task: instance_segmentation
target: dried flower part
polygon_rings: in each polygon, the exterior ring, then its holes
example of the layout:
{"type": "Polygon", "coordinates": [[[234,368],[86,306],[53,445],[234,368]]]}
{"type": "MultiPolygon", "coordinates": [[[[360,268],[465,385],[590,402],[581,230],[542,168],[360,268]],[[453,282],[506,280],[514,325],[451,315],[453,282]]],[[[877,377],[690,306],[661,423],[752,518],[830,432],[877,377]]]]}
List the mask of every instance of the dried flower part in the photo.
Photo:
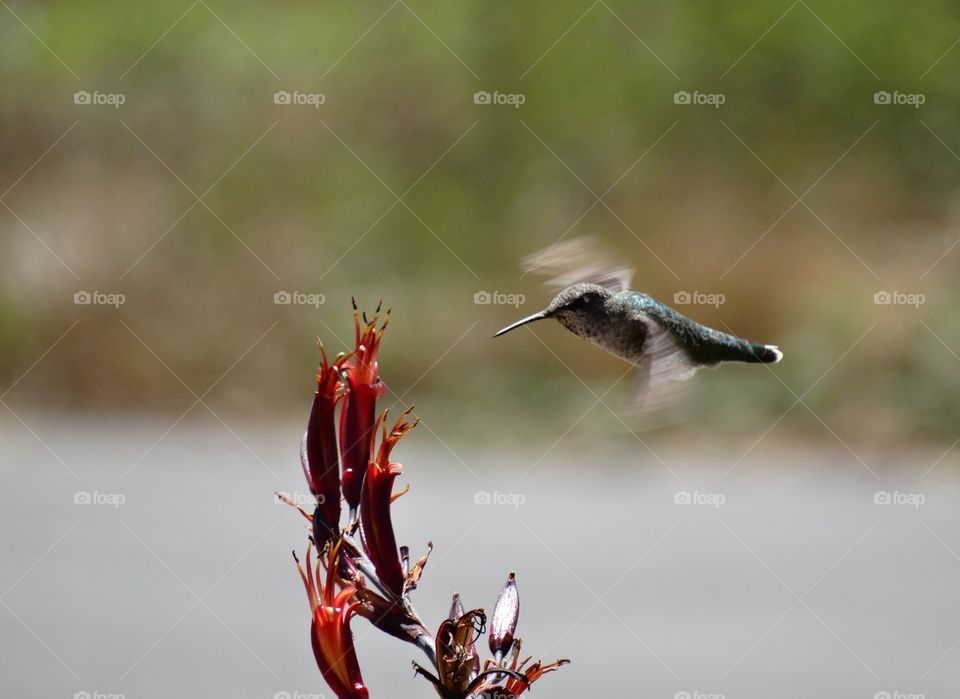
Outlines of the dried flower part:
{"type": "Polygon", "coordinates": [[[404,572],[395,536],[390,513],[393,483],[402,470],[401,464],[390,462],[390,453],[398,441],[416,425],[416,421],[409,422],[404,419],[409,415],[410,409],[400,416],[388,434],[385,421],[386,413],[379,417],[374,429],[383,424],[383,433],[381,444],[374,460],[370,460],[362,485],[360,504],[360,529],[364,549],[373,563],[380,584],[398,599],[404,594],[407,579],[404,572]]]}
{"type": "Polygon", "coordinates": [[[489,635],[489,648],[499,665],[503,657],[507,655],[512,647],[519,615],[519,597],[515,573],[511,572],[496,601],[491,619],[489,635]]]}
{"type": "MultiPolygon", "coordinates": [[[[465,612],[461,597],[459,593],[455,592],[452,597],[451,606],[448,615],[448,619],[455,621],[464,616],[465,612]]],[[[471,652],[475,658],[473,668],[474,673],[478,672],[480,668],[480,659],[474,642],[471,646],[471,652]]]]}
{"type": "MultiPolygon", "coordinates": [[[[518,697],[530,688],[532,684],[545,674],[556,670],[565,665],[571,662],[567,659],[560,659],[552,663],[544,665],[542,661],[538,661],[529,666],[525,671],[517,670],[521,677],[510,675],[503,690],[507,693],[505,696],[513,696],[518,697]]],[[[524,664],[530,659],[528,658],[524,662],[524,664]]]]}
{"type": "Polygon", "coordinates": [[[426,553],[408,570],[406,570],[406,547],[401,547],[401,552],[404,559],[405,579],[404,583],[403,596],[406,597],[412,590],[416,589],[418,583],[422,575],[433,549],[432,541],[427,543],[428,548],[426,553]]]}
{"type": "Polygon", "coordinates": [[[317,498],[317,504],[312,521],[316,545],[320,547],[339,534],[339,522],[341,510],[340,491],[340,473],[335,416],[336,403],[342,396],[340,380],[340,368],[337,360],[331,366],[321,344],[322,361],[317,377],[317,386],[307,428],[301,444],[301,461],[310,492],[317,498]]]}
{"type": "Polygon", "coordinates": [[[367,699],[369,694],[361,674],[349,624],[360,603],[354,598],[355,588],[341,580],[339,566],[340,557],[339,544],[327,548],[326,577],[321,571],[319,556],[315,570],[311,562],[311,549],[308,545],[306,557],[306,571],[297,560],[297,567],[305,586],[312,613],[311,640],[314,655],[323,678],[340,699],[367,699]]]}
{"type": "Polygon", "coordinates": [[[385,394],[386,386],[379,378],[377,357],[383,333],[389,321],[389,309],[381,326],[377,328],[380,306],[370,321],[364,319],[363,327],[354,301],[355,338],[354,361],[343,363],[343,380],[347,390],[345,401],[340,417],[340,439],[342,455],[342,485],[343,495],[351,511],[355,511],[360,501],[363,477],[371,457],[371,439],[373,435],[377,400],[385,394]]]}
{"type": "Polygon", "coordinates": [[[420,620],[403,600],[388,601],[359,581],[356,587],[355,597],[361,604],[357,609],[357,613],[367,619],[370,623],[381,631],[401,640],[416,644],[424,637],[429,637],[429,632],[420,620]]]}
{"type": "Polygon", "coordinates": [[[471,688],[473,692],[472,696],[484,699],[503,699],[521,696],[526,691],[530,689],[532,684],[545,674],[553,671],[569,663],[568,659],[560,659],[552,663],[544,665],[540,660],[528,666],[531,656],[519,660],[522,643],[519,637],[514,644],[510,664],[493,669],[488,669],[492,661],[487,661],[484,672],[480,673],[471,688]],[[482,678],[493,676],[493,680],[489,682],[482,678]]]}
{"type": "Polygon", "coordinates": [[[474,609],[453,620],[448,619],[441,624],[436,638],[439,684],[452,696],[464,696],[472,682],[479,659],[475,649],[475,642],[484,631],[486,617],[482,609],[474,609]]]}

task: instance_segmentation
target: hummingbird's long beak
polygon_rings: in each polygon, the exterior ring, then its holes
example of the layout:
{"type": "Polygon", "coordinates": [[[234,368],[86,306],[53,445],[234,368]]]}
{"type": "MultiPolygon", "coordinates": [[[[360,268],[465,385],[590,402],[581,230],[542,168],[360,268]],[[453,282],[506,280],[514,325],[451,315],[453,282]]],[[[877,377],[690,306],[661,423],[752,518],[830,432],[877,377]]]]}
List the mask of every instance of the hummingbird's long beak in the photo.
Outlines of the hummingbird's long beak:
{"type": "Polygon", "coordinates": [[[497,337],[506,333],[516,328],[529,323],[543,319],[548,317],[545,311],[540,311],[540,312],[533,314],[518,321],[502,329],[493,336],[497,337]]]}

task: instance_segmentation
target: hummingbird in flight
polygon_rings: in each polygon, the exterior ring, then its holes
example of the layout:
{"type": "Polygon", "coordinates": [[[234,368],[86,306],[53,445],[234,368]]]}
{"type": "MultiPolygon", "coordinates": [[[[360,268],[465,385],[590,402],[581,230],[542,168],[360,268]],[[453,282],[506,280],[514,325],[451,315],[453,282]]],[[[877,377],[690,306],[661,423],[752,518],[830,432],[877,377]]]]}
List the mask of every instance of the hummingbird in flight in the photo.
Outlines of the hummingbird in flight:
{"type": "Polygon", "coordinates": [[[690,378],[699,368],[716,366],[723,362],[776,363],[784,357],[778,346],[755,342],[714,329],[690,319],[649,295],[629,288],[633,269],[615,265],[594,240],[581,238],[559,244],[523,259],[523,270],[552,276],[547,285],[562,288],[545,309],[514,322],[496,333],[497,337],[527,324],[546,319],[554,319],[571,332],[615,356],[635,366],[638,373],[638,403],[646,407],[657,407],[671,397],[678,383],[690,378]]]}

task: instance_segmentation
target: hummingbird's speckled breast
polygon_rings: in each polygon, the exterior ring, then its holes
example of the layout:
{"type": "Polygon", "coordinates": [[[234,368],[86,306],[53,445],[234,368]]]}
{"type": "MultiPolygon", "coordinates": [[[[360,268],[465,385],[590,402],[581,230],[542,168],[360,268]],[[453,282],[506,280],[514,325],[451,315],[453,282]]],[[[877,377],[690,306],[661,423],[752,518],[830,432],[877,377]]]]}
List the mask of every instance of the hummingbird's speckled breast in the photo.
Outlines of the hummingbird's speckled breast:
{"type": "Polygon", "coordinates": [[[630,363],[637,363],[642,357],[645,343],[648,333],[647,327],[641,322],[621,304],[610,298],[603,305],[602,313],[557,313],[557,320],[568,330],[607,352],[630,363]]]}

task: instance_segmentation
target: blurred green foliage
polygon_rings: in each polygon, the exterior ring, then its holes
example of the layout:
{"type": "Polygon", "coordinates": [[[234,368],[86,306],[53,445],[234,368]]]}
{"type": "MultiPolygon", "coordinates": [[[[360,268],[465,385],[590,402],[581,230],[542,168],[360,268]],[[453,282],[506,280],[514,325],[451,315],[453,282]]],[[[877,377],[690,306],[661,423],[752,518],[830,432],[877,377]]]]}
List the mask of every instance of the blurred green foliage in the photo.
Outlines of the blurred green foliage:
{"type": "MultiPolygon", "coordinates": [[[[669,302],[680,289],[725,294],[724,306],[684,308],[694,318],[784,347],[787,358],[774,375],[752,367],[727,367],[702,381],[696,427],[754,434],[792,406],[782,425],[832,439],[823,422],[845,439],[955,438],[960,337],[958,265],[958,133],[960,7],[949,2],[891,3],[586,2],[578,3],[232,3],[210,0],[199,3],[12,3],[0,30],[3,86],[0,175],[6,208],[0,208],[0,343],[4,386],[12,385],[75,321],[80,321],[8,395],[9,404],[40,409],[183,411],[202,391],[219,409],[257,416],[305,401],[317,333],[333,348],[351,341],[350,296],[370,308],[382,297],[396,315],[382,357],[395,393],[429,404],[447,428],[495,432],[512,419],[577,417],[595,400],[575,375],[600,396],[624,368],[553,326],[492,342],[492,331],[548,299],[536,279],[520,276],[516,260],[559,239],[592,232],[637,267],[636,286],[669,302]],[[123,292],[128,301],[118,309],[72,304],[80,289],[123,292]],[[278,289],[323,293],[327,302],[318,308],[273,304],[278,289]],[[477,290],[526,294],[522,309],[473,304],[477,290]],[[922,307],[874,305],[877,290],[923,293],[922,307]],[[121,108],[74,104],[77,90],[125,95],[121,108]],[[522,107],[474,104],[477,90],[525,95],[522,107]],[[275,104],[276,91],[324,94],[321,107],[275,104]],[[875,104],[877,90],[924,95],[921,107],[875,104]],[[723,94],[722,107],[675,104],[676,91],[723,94]]],[[[627,378],[603,400],[618,408],[630,400],[627,378]]],[[[602,407],[582,424],[610,417],[602,407]]]]}

